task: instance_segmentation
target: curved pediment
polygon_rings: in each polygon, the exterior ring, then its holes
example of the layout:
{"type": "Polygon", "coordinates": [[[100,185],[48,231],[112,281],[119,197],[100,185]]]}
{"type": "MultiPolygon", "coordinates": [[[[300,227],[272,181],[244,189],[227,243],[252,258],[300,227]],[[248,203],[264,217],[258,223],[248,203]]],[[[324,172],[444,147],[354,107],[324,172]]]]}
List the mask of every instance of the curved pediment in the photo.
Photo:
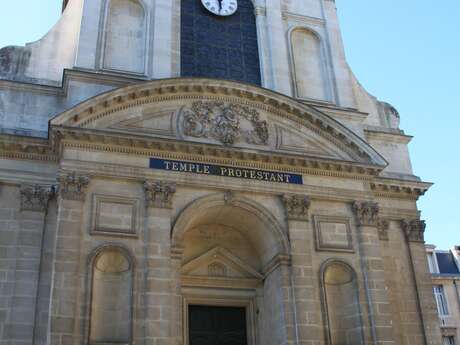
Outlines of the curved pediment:
{"type": "Polygon", "coordinates": [[[133,85],[99,95],[59,115],[51,121],[51,127],[69,127],[147,137],[173,140],[236,148],[243,148],[249,151],[274,153],[296,156],[305,156],[375,165],[382,167],[386,166],[385,160],[371,147],[351,131],[325,114],[293,99],[262,88],[229,81],[195,78],[182,78],[155,81],[133,85]]]}

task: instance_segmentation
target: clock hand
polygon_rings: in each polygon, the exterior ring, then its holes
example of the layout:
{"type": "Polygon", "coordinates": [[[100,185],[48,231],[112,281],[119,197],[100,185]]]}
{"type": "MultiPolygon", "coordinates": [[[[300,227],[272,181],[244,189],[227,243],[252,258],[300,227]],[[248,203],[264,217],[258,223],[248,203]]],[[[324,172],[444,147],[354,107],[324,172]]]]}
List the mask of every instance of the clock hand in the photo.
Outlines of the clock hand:
{"type": "Polygon", "coordinates": [[[222,1],[224,0],[218,0],[219,8],[219,13],[222,9],[222,1]]]}

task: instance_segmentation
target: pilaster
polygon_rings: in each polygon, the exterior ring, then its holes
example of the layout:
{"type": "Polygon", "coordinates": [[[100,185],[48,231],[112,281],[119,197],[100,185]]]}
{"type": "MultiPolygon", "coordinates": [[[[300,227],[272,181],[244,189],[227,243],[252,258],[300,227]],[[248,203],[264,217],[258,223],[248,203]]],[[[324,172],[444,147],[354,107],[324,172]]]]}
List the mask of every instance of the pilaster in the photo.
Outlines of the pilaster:
{"type": "Polygon", "coordinates": [[[146,201],[146,232],[145,236],[146,276],[145,306],[146,310],[145,320],[146,330],[146,344],[173,344],[175,333],[175,322],[177,310],[172,310],[177,302],[177,295],[178,273],[173,271],[177,268],[177,262],[171,261],[171,243],[170,239],[171,229],[171,215],[172,199],[176,191],[176,184],[160,181],[145,181],[144,186],[146,201]]]}
{"type": "Polygon", "coordinates": [[[424,221],[417,219],[401,220],[401,229],[403,230],[408,248],[410,260],[410,266],[412,271],[417,298],[419,313],[420,317],[420,321],[424,330],[424,341],[426,345],[435,345],[440,343],[441,336],[437,311],[432,288],[432,282],[427,263],[424,238],[424,234],[426,225],[424,221]]]}
{"type": "Polygon", "coordinates": [[[289,64],[289,58],[287,53],[288,49],[285,26],[282,16],[281,4],[281,0],[266,0],[266,28],[268,40],[270,64],[272,79],[272,84],[265,86],[279,92],[288,95],[292,95],[292,91],[289,64]]]}
{"type": "Polygon", "coordinates": [[[389,298],[385,280],[384,262],[380,247],[379,230],[379,207],[377,203],[365,201],[355,201],[353,204],[353,209],[355,213],[358,230],[358,242],[360,259],[367,302],[370,328],[369,332],[371,336],[372,344],[377,345],[388,345],[395,344],[392,323],[391,311],[389,298]]]}
{"type": "Polygon", "coordinates": [[[14,248],[14,254],[15,263],[11,288],[11,299],[9,319],[5,329],[4,339],[12,343],[16,341],[21,341],[29,343],[33,342],[37,305],[40,276],[40,264],[42,257],[42,246],[46,223],[46,215],[48,207],[48,203],[54,193],[54,187],[35,184],[20,185],[19,192],[20,207],[18,217],[16,240],[14,248]]]}
{"type": "Polygon", "coordinates": [[[282,199],[285,207],[289,230],[291,257],[291,267],[290,274],[293,293],[292,294],[297,343],[301,345],[316,343],[320,343],[321,336],[320,306],[316,297],[318,295],[317,286],[319,286],[318,275],[313,271],[312,262],[313,249],[314,245],[313,241],[314,237],[312,227],[309,221],[309,214],[310,200],[308,196],[302,195],[283,195],[282,199]]]}
{"type": "Polygon", "coordinates": [[[78,297],[78,293],[81,286],[82,276],[86,271],[86,267],[80,267],[80,250],[81,246],[83,206],[90,177],[73,173],[63,173],[58,179],[59,183],[58,206],[55,251],[53,274],[50,316],[50,344],[60,344],[78,342],[82,332],[76,326],[77,317],[80,312],[78,297]]]}

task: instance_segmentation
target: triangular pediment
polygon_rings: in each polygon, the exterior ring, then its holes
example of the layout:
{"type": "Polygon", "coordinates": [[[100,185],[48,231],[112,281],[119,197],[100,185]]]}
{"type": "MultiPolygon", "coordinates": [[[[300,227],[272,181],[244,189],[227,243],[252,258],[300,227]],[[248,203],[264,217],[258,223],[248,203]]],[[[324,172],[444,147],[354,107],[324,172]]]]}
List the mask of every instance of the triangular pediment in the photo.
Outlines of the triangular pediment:
{"type": "Polygon", "coordinates": [[[198,257],[190,261],[183,266],[180,273],[185,276],[190,276],[212,278],[248,279],[263,279],[262,275],[249,265],[240,259],[228,250],[219,246],[212,249],[198,257]]]}
{"type": "Polygon", "coordinates": [[[286,96],[256,87],[227,81],[196,78],[179,78],[137,84],[109,92],[84,102],[58,116],[51,121],[51,128],[70,127],[101,132],[139,137],[167,139],[195,144],[228,148],[245,149],[249,152],[264,152],[269,155],[298,156],[369,165],[382,169],[388,164],[372,147],[346,127],[320,111],[286,96]]]}

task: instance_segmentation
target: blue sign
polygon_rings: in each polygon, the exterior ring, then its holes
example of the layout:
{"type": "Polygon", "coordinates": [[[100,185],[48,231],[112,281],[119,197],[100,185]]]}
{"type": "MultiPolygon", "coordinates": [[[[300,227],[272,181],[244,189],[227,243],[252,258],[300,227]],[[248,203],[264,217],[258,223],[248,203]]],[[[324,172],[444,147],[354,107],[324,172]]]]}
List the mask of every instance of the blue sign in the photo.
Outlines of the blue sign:
{"type": "Polygon", "coordinates": [[[150,168],[153,169],[164,170],[178,172],[192,173],[196,174],[238,178],[269,182],[277,183],[296,184],[303,184],[303,180],[302,175],[281,172],[260,170],[218,165],[181,161],[169,160],[154,158],[150,158],[150,168]]]}

